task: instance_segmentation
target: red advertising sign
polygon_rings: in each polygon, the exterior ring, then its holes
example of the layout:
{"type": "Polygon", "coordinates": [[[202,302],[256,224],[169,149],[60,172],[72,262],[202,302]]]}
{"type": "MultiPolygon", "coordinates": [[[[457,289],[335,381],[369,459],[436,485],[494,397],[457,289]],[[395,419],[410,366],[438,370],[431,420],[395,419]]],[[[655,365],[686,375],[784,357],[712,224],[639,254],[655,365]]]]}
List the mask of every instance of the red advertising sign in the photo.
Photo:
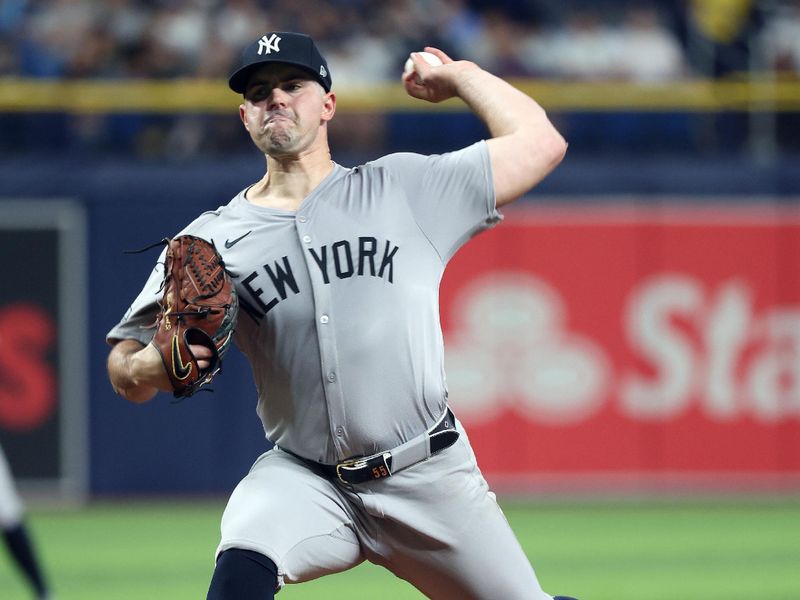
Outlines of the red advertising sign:
{"type": "Polygon", "coordinates": [[[0,429],[22,432],[29,432],[45,425],[47,421],[55,416],[56,406],[56,373],[49,356],[55,349],[55,328],[53,316],[33,303],[23,303],[7,305],[0,303],[0,356],[0,429]]]}
{"type": "Polygon", "coordinates": [[[748,206],[598,206],[549,206],[507,211],[505,222],[468,243],[452,261],[442,286],[442,303],[451,404],[466,426],[484,471],[491,477],[522,481],[531,477],[577,475],[791,476],[800,474],[800,211],[759,204],[748,206]]]}

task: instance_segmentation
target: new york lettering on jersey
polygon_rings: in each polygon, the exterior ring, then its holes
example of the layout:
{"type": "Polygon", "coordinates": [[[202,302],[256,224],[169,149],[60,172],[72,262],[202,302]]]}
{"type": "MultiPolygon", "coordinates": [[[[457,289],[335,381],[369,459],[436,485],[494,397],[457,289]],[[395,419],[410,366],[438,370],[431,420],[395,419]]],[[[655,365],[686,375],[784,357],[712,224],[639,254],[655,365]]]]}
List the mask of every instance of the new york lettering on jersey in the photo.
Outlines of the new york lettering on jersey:
{"type": "MultiPolygon", "coordinates": [[[[318,268],[325,284],[330,284],[333,279],[347,279],[354,276],[380,278],[390,283],[394,283],[394,260],[400,248],[390,240],[383,240],[370,236],[362,236],[353,241],[349,240],[341,240],[306,250],[313,259],[306,264],[313,264],[318,268]]],[[[242,278],[242,286],[252,301],[248,308],[251,316],[260,319],[280,302],[302,292],[294,273],[295,268],[287,255],[280,258],[264,264],[261,270],[256,270],[242,278]]]]}

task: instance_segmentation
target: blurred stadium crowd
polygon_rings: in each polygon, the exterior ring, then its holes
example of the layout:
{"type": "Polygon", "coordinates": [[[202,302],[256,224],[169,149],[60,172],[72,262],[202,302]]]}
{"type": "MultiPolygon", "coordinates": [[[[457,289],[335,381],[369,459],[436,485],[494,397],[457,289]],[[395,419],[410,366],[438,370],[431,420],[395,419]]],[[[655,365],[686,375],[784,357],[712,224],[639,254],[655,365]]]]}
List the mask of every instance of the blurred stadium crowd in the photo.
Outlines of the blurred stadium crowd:
{"type": "Polygon", "coordinates": [[[90,0],[3,0],[0,4],[0,75],[70,78],[122,78],[225,77],[242,43],[272,29],[306,31],[316,38],[326,52],[338,86],[394,80],[409,51],[430,42],[455,56],[468,58],[503,76],[660,81],[691,75],[723,74],[757,67],[800,72],[800,0],[587,1],[583,0],[390,0],[382,3],[368,0],[291,0],[110,0],[100,3],[90,0]]]}
{"type": "MultiPolygon", "coordinates": [[[[690,79],[752,77],[754,73],[791,79],[800,76],[800,0],[370,0],[105,0],[1,0],[0,5],[0,80],[126,80],[225,79],[243,44],[270,30],[298,30],[314,35],[327,56],[337,91],[397,81],[408,53],[430,43],[457,57],[469,59],[503,77],[577,82],[618,81],[644,85],[690,79]]],[[[0,153],[51,148],[79,152],[129,152],[142,156],[189,156],[199,153],[220,153],[249,147],[233,110],[231,115],[99,114],[30,116],[22,99],[11,111],[0,115],[0,153]]],[[[612,146],[627,151],[654,150],[651,140],[672,153],[708,148],[737,152],[751,144],[753,119],[743,113],[710,117],[661,110],[659,114],[593,115],[586,118],[574,111],[561,123],[572,142],[571,152],[602,151],[612,146]]],[[[400,147],[413,150],[402,136],[410,129],[403,118],[373,113],[343,116],[336,125],[351,147],[371,152],[400,147]]],[[[454,145],[481,134],[475,127],[465,127],[462,117],[418,142],[429,151],[440,151],[435,142],[446,135],[454,145]]],[[[798,118],[784,114],[768,125],[778,144],[797,149],[798,118]]]]}

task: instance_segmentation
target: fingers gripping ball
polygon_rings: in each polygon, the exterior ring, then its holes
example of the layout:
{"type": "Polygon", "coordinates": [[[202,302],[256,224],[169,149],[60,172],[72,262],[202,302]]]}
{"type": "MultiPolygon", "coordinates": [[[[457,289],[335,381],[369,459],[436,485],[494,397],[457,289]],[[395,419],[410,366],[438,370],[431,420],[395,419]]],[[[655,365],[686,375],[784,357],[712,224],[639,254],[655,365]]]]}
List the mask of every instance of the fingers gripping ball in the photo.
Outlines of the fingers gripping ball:
{"type": "MultiPolygon", "coordinates": [[[[434,54],[425,51],[417,52],[425,61],[427,63],[433,67],[440,66],[443,64],[440,58],[434,54]]],[[[405,77],[417,69],[411,57],[409,57],[405,63],[403,75],[405,77]]],[[[417,83],[421,83],[421,80],[417,77],[417,83]]]]}
{"type": "Polygon", "coordinates": [[[221,369],[221,360],[231,343],[238,313],[238,298],[231,278],[220,255],[213,244],[196,236],[184,235],[167,241],[161,309],[157,322],[157,328],[152,343],[160,353],[176,397],[187,397],[209,382],[221,369]],[[190,345],[203,345],[212,351],[209,367],[201,369],[190,345]]]}

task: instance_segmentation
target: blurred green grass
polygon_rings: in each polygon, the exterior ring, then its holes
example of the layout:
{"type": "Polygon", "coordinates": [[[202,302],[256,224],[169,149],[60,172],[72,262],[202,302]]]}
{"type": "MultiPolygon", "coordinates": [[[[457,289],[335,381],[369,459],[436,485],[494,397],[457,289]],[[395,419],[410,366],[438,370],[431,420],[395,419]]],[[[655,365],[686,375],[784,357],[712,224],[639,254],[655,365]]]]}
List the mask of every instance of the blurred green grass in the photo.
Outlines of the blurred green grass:
{"type": "MultiPolygon", "coordinates": [[[[621,501],[503,502],[506,511],[547,592],[575,595],[582,600],[743,600],[747,599],[794,600],[800,599],[800,498],[739,498],[621,501]]],[[[80,510],[32,510],[27,519],[60,600],[203,600],[212,570],[220,516],[225,500],[207,501],[94,503],[80,510]]],[[[349,600],[410,600],[424,598],[409,585],[378,567],[365,564],[352,571],[285,589],[279,596],[282,600],[321,598],[349,600]]],[[[28,600],[27,590],[7,556],[0,563],[0,599],[5,600],[28,600]]]]}

